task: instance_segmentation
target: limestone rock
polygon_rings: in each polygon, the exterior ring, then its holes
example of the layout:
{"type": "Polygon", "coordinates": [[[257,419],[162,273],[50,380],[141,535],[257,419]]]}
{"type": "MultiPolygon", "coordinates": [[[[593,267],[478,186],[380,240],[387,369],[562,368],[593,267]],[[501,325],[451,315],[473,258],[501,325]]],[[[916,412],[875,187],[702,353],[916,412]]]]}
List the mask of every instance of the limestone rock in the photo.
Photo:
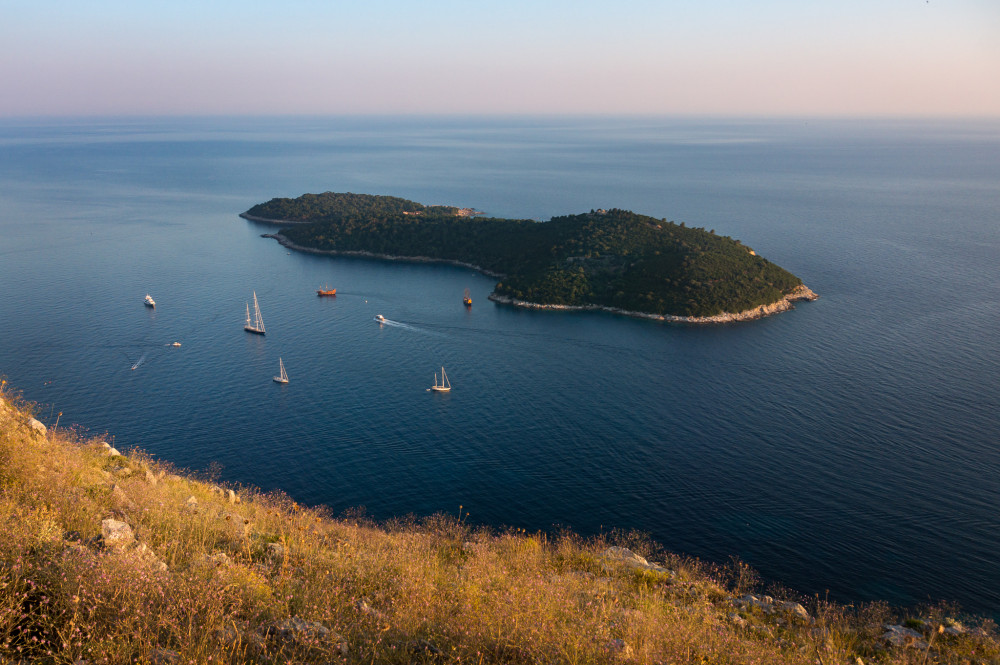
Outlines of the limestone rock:
{"type": "Polygon", "coordinates": [[[104,452],[105,456],[113,457],[116,456],[121,456],[121,453],[116,449],[107,444],[105,444],[107,447],[104,452]]]}
{"type": "Polygon", "coordinates": [[[125,478],[131,476],[133,471],[130,467],[126,466],[120,466],[112,469],[111,473],[117,477],[121,478],[125,478]]]}
{"type": "Polygon", "coordinates": [[[952,618],[945,618],[943,623],[944,627],[944,633],[951,635],[962,635],[967,632],[966,628],[958,621],[952,618]]]}
{"type": "Polygon", "coordinates": [[[631,568],[648,570],[661,573],[671,574],[671,571],[663,567],[653,563],[625,548],[613,546],[606,549],[602,557],[607,560],[619,563],[631,568]]]}
{"type": "Polygon", "coordinates": [[[206,576],[211,576],[216,570],[227,568],[233,564],[232,560],[225,552],[215,552],[211,554],[204,554],[192,560],[190,564],[190,569],[206,576]]]}
{"type": "Polygon", "coordinates": [[[28,422],[29,426],[34,433],[44,438],[47,434],[47,430],[46,426],[35,418],[30,418],[28,422]]]}
{"type": "Polygon", "coordinates": [[[886,631],[882,637],[885,641],[894,646],[906,648],[926,649],[929,645],[922,639],[922,635],[916,631],[900,625],[884,625],[886,631]]]}
{"type": "Polygon", "coordinates": [[[758,596],[751,594],[745,594],[745,595],[732,601],[735,604],[744,607],[748,607],[761,609],[765,613],[770,614],[774,612],[774,599],[769,596],[758,596]]]}
{"type": "Polygon", "coordinates": [[[787,601],[779,604],[779,608],[796,618],[807,622],[811,620],[811,617],[805,608],[799,603],[792,601],[787,601]]]}
{"type": "Polygon", "coordinates": [[[163,572],[167,571],[168,567],[167,564],[158,558],[153,550],[143,543],[139,543],[132,551],[131,554],[135,559],[143,563],[153,569],[163,572]]]}
{"type": "Polygon", "coordinates": [[[127,495],[121,487],[116,484],[112,485],[111,496],[114,502],[118,507],[132,510],[136,510],[136,505],[127,495]]]}
{"type": "Polygon", "coordinates": [[[134,542],[134,535],[130,526],[123,522],[110,518],[102,521],[101,525],[103,541],[106,547],[124,548],[134,542]]]}
{"type": "Polygon", "coordinates": [[[229,503],[233,505],[242,503],[241,502],[237,494],[231,489],[228,492],[228,497],[229,503]]]}
{"type": "Polygon", "coordinates": [[[185,503],[185,507],[188,511],[193,512],[197,511],[198,502],[196,498],[192,494],[185,503]]]}

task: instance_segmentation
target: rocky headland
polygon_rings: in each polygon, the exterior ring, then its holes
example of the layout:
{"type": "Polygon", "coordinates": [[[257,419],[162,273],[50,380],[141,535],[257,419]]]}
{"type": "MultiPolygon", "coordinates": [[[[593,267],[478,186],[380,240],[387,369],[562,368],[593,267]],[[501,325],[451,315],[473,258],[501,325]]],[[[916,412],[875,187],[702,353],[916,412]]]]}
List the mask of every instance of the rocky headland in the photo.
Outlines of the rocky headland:
{"type": "Polygon", "coordinates": [[[1000,663],[1000,647],[994,622],[933,605],[910,610],[883,604],[843,605],[787,591],[759,593],[755,574],[741,563],[724,569],[672,553],[636,533],[594,538],[472,526],[467,512],[375,524],[356,512],[335,519],[325,508],[303,506],[283,494],[221,484],[73,429],[48,427],[36,418],[34,408],[0,381],[0,663],[75,664],[400,664],[685,664],[758,665],[1000,663]]]}

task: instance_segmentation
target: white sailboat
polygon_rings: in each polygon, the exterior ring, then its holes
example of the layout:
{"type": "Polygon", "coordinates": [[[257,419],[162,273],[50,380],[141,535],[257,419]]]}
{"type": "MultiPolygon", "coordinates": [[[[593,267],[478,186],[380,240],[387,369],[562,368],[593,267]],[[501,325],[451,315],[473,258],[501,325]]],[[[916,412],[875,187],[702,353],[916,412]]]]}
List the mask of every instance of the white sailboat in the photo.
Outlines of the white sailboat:
{"type": "Polygon", "coordinates": [[[251,321],[251,317],[249,303],[247,303],[246,318],[246,323],[244,327],[246,331],[262,335],[265,335],[265,330],[255,291],[253,292],[254,308],[254,317],[251,321]]]}
{"type": "Polygon", "coordinates": [[[273,377],[274,382],[285,384],[289,383],[286,371],[281,358],[279,356],[279,363],[280,375],[273,377]]]}
{"type": "Polygon", "coordinates": [[[147,293],[144,300],[144,303],[146,306],[155,308],[155,302],[152,296],[147,293]]]}
{"type": "Polygon", "coordinates": [[[435,373],[434,384],[431,388],[427,389],[428,391],[443,392],[449,392],[451,389],[450,383],[443,367],[441,367],[441,381],[439,385],[438,380],[437,373],[435,373]]]}

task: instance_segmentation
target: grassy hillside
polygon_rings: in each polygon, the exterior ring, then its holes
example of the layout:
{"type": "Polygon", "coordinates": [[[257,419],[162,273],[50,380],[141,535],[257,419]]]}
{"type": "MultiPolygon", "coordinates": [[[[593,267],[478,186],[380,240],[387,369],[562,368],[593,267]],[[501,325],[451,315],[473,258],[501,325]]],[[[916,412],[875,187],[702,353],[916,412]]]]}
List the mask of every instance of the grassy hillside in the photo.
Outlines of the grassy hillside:
{"type": "Polygon", "coordinates": [[[30,408],[4,387],[0,400],[0,663],[358,663],[561,663],[808,664],[1000,662],[1000,648],[991,623],[969,619],[958,622],[938,608],[897,614],[883,604],[847,608],[820,600],[753,594],[754,575],[741,565],[725,571],[669,554],[636,534],[588,540],[567,533],[556,536],[475,528],[458,506],[455,515],[373,524],[355,516],[332,517],[323,509],[300,506],[284,495],[221,486],[180,473],[139,453],[121,455],[101,439],[33,425],[30,408]]]}
{"type": "Polygon", "coordinates": [[[251,208],[245,215],[299,222],[281,233],[296,245],[327,251],[359,251],[396,256],[421,257],[470,263],[506,276],[495,288],[499,295],[543,305],[602,306],[652,314],[701,317],[740,312],[775,303],[801,285],[801,279],[757,255],[733,238],[623,210],[613,209],[553,218],[548,222],[460,216],[455,208],[428,208],[414,202],[392,197],[328,193],[318,195],[308,194],[296,199],[277,199],[251,208]]]}

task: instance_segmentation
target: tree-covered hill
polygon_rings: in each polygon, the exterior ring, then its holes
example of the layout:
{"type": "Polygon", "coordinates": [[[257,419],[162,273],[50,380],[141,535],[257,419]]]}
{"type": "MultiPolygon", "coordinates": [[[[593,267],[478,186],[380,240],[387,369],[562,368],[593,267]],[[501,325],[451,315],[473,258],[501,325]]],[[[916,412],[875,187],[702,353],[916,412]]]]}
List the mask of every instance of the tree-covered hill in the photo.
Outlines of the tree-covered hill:
{"type": "Polygon", "coordinates": [[[547,222],[458,216],[456,208],[430,207],[395,197],[328,193],[291,199],[276,199],[250,209],[245,215],[305,222],[283,230],[282,235],[297,245],[325,251],[360,251],[402,257],[422,257],[473,264],[505,276],[495,289],[499,295],[543,305],[604,306],[654,314],[705,317],[727,312],[736,313],[777,302],[802,284],[800,279],[756,254],[733,238],[620,209],[602,210],[554,218],[547,222]]]}

